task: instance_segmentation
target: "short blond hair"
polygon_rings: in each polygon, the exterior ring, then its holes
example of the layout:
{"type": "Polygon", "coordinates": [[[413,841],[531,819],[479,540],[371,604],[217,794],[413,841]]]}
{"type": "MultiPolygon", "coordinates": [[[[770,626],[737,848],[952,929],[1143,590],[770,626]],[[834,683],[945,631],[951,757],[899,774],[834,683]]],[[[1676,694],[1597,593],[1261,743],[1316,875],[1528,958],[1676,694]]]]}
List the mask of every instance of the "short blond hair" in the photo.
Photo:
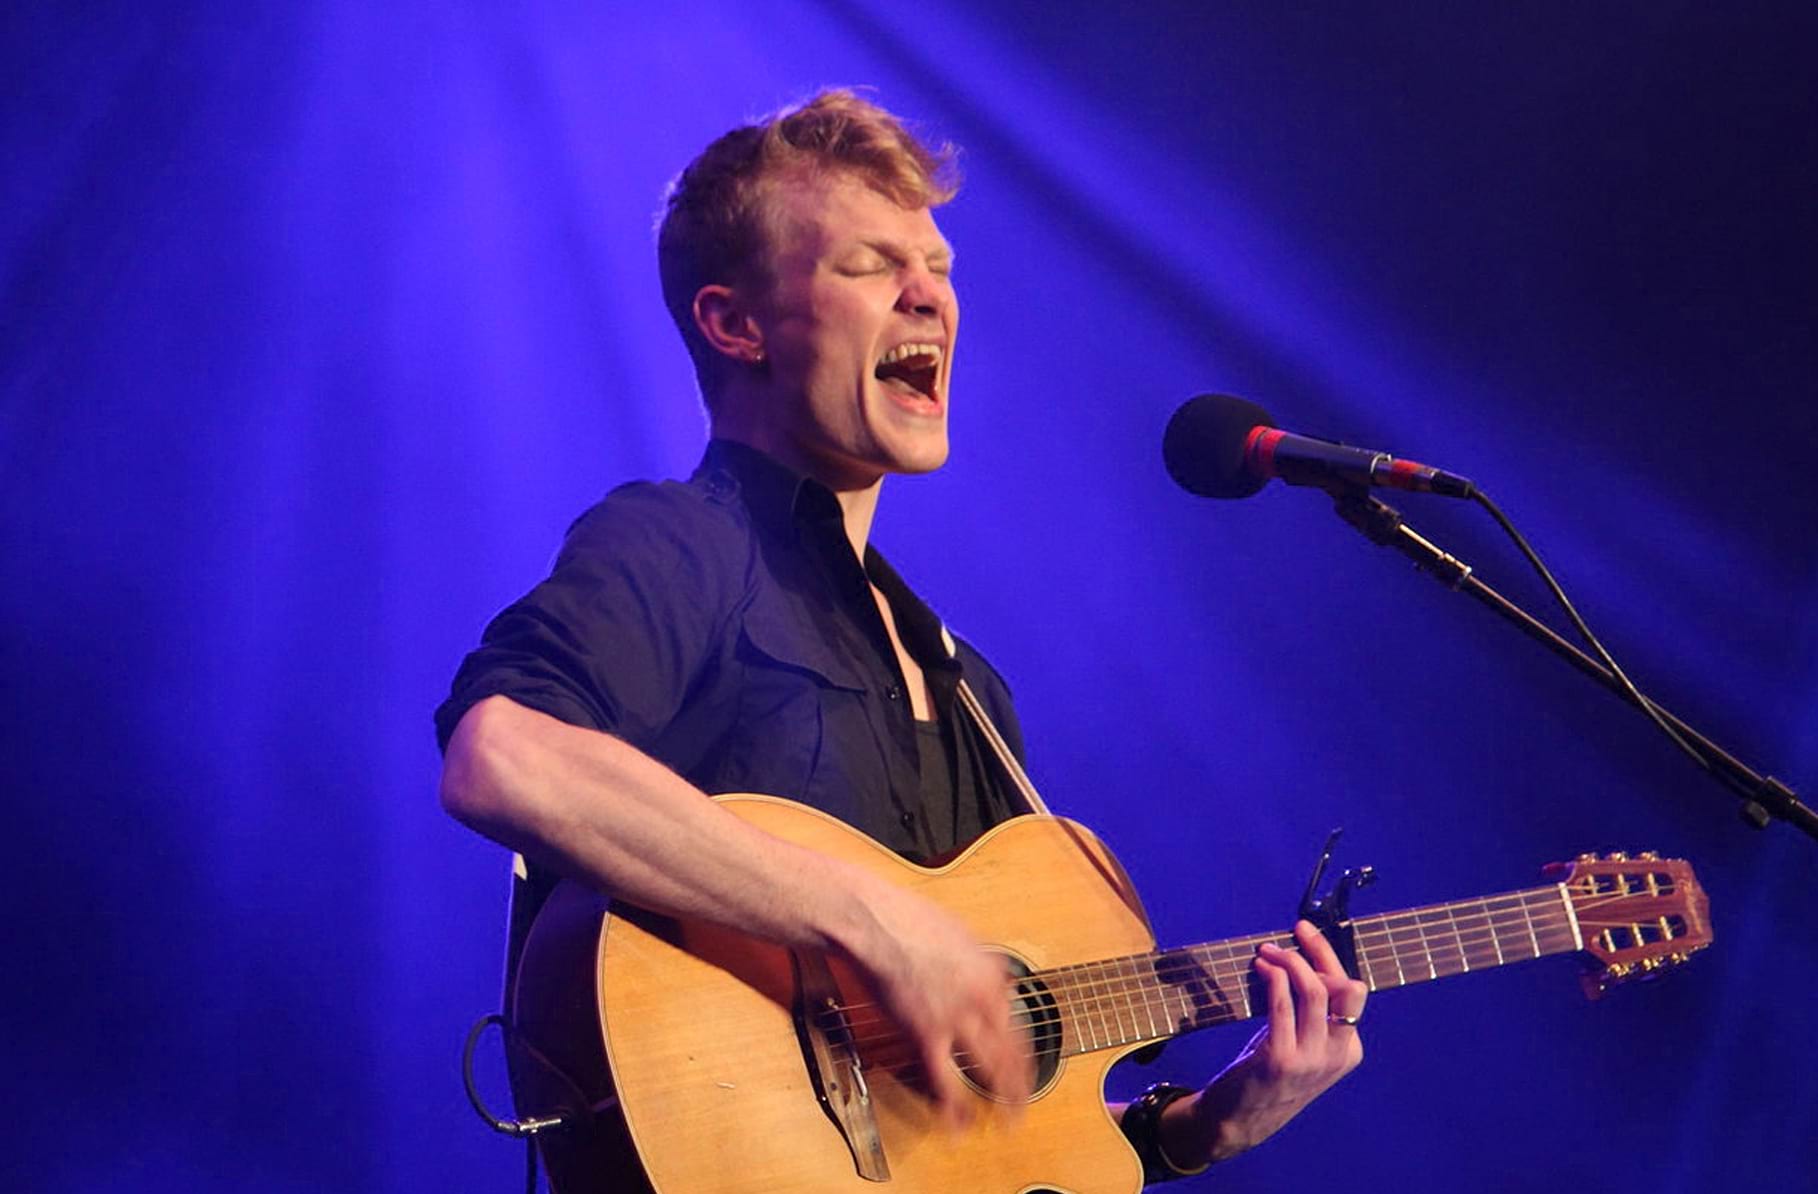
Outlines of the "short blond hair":
{"type": "Polygon", "coordinates": [[[718,137],[673,180],[665,192],[657,239],[659,271],[664,301],[692,357],[703,395],[711,409],[723,360],[694,325],[693,300],[706,285],[764,287],[770,283],[763,266],[769,245],[765,185],[784,177],[852,176],[907,209],[944,205],[959,189],[954,149],[949,143],[930,149],[890,112],[847,89],[831,89],[718,137]]]}

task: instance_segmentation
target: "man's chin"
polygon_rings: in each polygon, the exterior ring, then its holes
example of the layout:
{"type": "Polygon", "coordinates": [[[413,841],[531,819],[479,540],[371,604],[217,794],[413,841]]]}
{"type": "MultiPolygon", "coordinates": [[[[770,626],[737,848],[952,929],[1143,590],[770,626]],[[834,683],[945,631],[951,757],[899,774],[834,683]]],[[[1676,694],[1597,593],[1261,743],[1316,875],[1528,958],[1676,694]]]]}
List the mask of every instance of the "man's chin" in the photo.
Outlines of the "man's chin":
{"type": "Polygon", "coordinates": [[[944,466],[950,454],[950,446],[946,436],[942,433],[936,442],[928,442],[903,445],[892,453],[892,472],[904,475],[919,475],[933,472],[944,466]]]}

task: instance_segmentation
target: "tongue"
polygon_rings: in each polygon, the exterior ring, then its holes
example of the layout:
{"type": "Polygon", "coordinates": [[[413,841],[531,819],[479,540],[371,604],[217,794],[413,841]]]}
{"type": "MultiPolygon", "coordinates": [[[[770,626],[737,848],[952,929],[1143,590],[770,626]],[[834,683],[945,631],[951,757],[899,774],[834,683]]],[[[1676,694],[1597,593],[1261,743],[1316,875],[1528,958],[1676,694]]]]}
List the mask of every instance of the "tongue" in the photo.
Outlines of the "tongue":
{"type": "Polygon", "coordinates": [[[879,365],[874,374],[879,380],[896,382],[920,394],[927,395],[931,390],[936,367],[934,361],[929,356],[918,356],[879,365]]]}

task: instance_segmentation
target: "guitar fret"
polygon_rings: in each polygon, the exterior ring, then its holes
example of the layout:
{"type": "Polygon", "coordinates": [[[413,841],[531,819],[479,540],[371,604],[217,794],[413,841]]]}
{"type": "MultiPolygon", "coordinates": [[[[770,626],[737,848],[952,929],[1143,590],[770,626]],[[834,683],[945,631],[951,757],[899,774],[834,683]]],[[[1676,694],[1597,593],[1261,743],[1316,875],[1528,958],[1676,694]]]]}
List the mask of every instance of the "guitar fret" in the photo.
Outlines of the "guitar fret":
{"type": "Polygon", "coordinates": [[[1388,930],[1388,942],[1391,952],[1391,959],[1394,964],[1397,976],[1397,985],[1402,986],[1408,983],[1404,969],[1401,963],[1400,951],[1394,937],[1394,931],[1392,926],[1386,926],[1388,930]]]}
{"type": "Polygon", "coordinates": [[[1199,962],[1193,950],[1177,950],[1158,955],[1155,965],[1157,988],[1162,998],[1168,1021],[1163,1033],[1172,1034],[1190,1030],[1194,1025],[1193,1006],[1191,994],[1181,976],[1199,969],[1199,962]]]}
{"type": "Polygon", "coordinates": [[[1541,889],[1533,892],[1533,901],[1547,917],[1546,941],[1542,951],[1547,955],[1582,948],[1582,942],[1579,936],[1574,916],[1569,913],[1562,919],[1550,916],[1550,906],[1556,894],[1553,889],[1541,889]]]}
{"type": "MultiPolygon", "coordinates": [[[[1185,1029],[1197,1025],[1197,1011],[1191,991],[1185,983],[1176,983],[1171,985],[1180,1004],[1179,1015],[1175,1022],[1185,1029]]],[[[1194,971],[1204,971],[1204,961],[1193,951],[1187,951],[1188,964],[1194,971]]]]}
{"type": "Polygon", "coordinates": [[[1109,1042],[1114,1045],[1126,1044],[1128,1039],[1123,1026],[1121,1011],[1117,1006],[1115,985],[1109,980],[1107,966],[1101,961],[1091,966],[1094,991],[1092,997],[1097,1008],[1108,1039],[1115,1033],[1115,1039],[1109,1042]]]}
{"type": "Polygon", "coordinates": [[[1131,1039],[1145,1039],[1154,1035],[1152,1015],[1148,1014],[1147,997],[1141,986],[1141,977],[1130,958],[1117,960],[1115,972],[1124,1003],[1131,1013],[1131,1039]],[[1145,1035],[1142,1030],[1142,1021],[1146,1016],[1149,1022],[1149,1032],[1145,1035]],[[1135,1001],[1138,995],[1143,995],[1143,1006],[1139,1009],[1135,1001]]]}
{"type": "Polygon", "coordinates": [[[1080,1009],[1082,1024],[1090,1049],[1106,1048],[1110,1043],[1096,998],[1091,989],[1090,967],[1084,964],[1069,967],[1069,976],[1075,987],[1075,997],[1080,1009]]]}
{"type": "Polygon", "coordinates": [[[1077,1052],[1089,1052],[1104,1046],[1094,1028],[1089,1000],[1077,983],[1083,966],[1073,965],[1056,972],[1057,981],[1055,987],[1064,992],[1064,997],[1070,1008],[1070,1019],[1075,1028],[1075,1036],[1078,1043],[1077,1052]]]}
{"type": "Polygon", "coordinates": [[[1376,991],[1376,975],[1369,962],[1369,950],[1365,949],[1354,950],[1363,982],[1364,986],[1376,991]]]}
{"type": "MultiPolygon", "coordinates": [[[[1067,1019],[1073,1023],[1073,1037],[1081,1053],[1098,1048],[1098,1041],[1093,1040],[1093,1023],[1087,1018],[1078,990],[1067,990],[1064,997],[1067,1002],[1067,1019]]],[[[1079,967],[1067,967],[1069,971],[1079,967]]]]}
{"type": "Polygon", "coordinates": [[[1040,976],[1040,980],[1053,1001],[1060,1025],[1060,1048],[1062,1055],[1071,1055],[1085,1051],[1080,1045],[1078,1027],[1078,1016],[1071,993],[1065,990],[1059,979],[1059,971],[1052,971],[1040,976]]]}
{"type": "Polygon", "coordinates": [[[1120,1045],[1127,1043],[1136,1037],[1133,1024],[1127,1028],[1125,1024],[1126,1011],[1133,1011],[1128,994],[1121,981],[1121,969],[1114,960],[1110,965],[1101,964],[1100,968],[1106,1001],[1116,1026],[1120,1045]]]}
{"type": "Polygon", "coordinates": [[[1467,942],[1464,956],[1467,970],[1487,969],[1502,965],[1502,960],[1494,912],[1486,900],[1476,899],[1452,904],[1454,921],[1458,924],[1461,941],[1467,942]]]}
{"type": "Polygon", "coordinates": [[[1571,927],[1574,949],[1582,950],[1584,946],[1582,931],[1579,921],[1576,908],[1564,884],[1556,884],[1556,894],[1561,901],[1571,927]]]}
{"type": "Polygon", "coordinates": [[[1191,1004],[1196,1027],[1204,1014],[1207,1023],[1223,1022],[1223,1018],[1210,1013],[1226,1011],[1230,1020],[1253,1018],[1255,1013],[1251,1000],[1248,959],[1254,948],[1253,941],[1239,940],[1193,950],[1198,968],[1209,981],[1209,990],[1205,992],[1203,1001],[1191,1004]],[[1232,1005],[1232,992],[1227,989],[1226,980],[1233,986],[1242,1006],[1241,1014],[1232,1005]]]}
{"type": "Polygon", "coordinates": [[[1523,899],[1520,904],[1521,911],[1526,925],[1528,937],[1533,951],[1531,957],[1538,958],[1542,954],[1531,914],[1526,899],[1523,899]]]}
{"type": "Polygon", "coordinates": [[[1417,916],[1414,925],[1416,931],[1419,936],[1421,951],[1424,956],[1429,980],[1439,977],[1432,951],[1427,939],[1423,919],[1417,916]]]}
{"type": "Polygon", "coordinates": [[[1251,999],[1251,985],[1245,978],[1239,977],[1237,985],[1243,1001],[1245,1019],[1253,1018],[1255,1014],[1251,999]]]}
{"type": "Polygon", "coordinates": [[[1105,964],[1101,962],[1091,966],[1093,992],[1092,997],[1106,1031],[1107,1038],[1112,1045],[1122,1045],[1125,1041],[1121,1018],[1115,1000],[1115,991],[1107,981],[1105,964]]]}
{"type": "Polygon", "coordinates": [[[1116,1032],[1116,1045],[1127,1045],[1131,1039],[1131,1032],[1124,1027],[1124,1009],[1129,1006],[1129,1000],[1124,1000],[1124,1008],[1117,1004],[1121,993],[1114,975],[1116,963],[1098,963],[1094,969],[1098,974],[1098,1007],[1111,1015],[1111,1026],[1116,1032]]]}
{"type": "MultiPolygon", "coordinates": [[[[1130,965],[1133,984],[1142,998],[1143,1012],[1148,1024],[1148,1039],[1158,1039],[1168,1034],[1156,1025],[1154,1005],[1151,996],[1161,993],[1156,989],[1158,985],[1151,965],[1146,967],[1141,959],[1130,959],[1130,965]]],[[[1164,1003],[1164,1022],[1166,1021],[1164,1003]]]]}
{"type": "Polygon", "coordinates": [[[1074,1022],[1082,1051],[1089,1051],[1098,1047],[1096,1036],[1091,1022],[1089,1005],[1085,1001],[1084,992],[1078,988],[1076,971],[1078,967],[1072,966],[1063,971],[1062,978],[1069,985],[1068,1000],[1072,1007],[1074,1022]]]}
{"type": "Polygon", "coordinates": [[[1085,998],[1091,1010],[1100,1047],[1108,1047],[1117,1043],[1113,1038],[1111,1026],[1106,1017],[1106,1009],[1103,998],[1102,981],[1099,977],[1100,969],[1095,963],[1080,967],[1081,976],[1086,988],[1085,998]]]}
{"type": "MultiPolygon", "coordinates": [[[[1496,965],[1500,966],[1506,963],[1501,943],[1501,935],[1491,917],[1489,939],[1495,951],[1496,965]]],[[[1489,906],[1487,900],[1479,900],[1478,902],[1485,916],[1489,918],[1489,906]]]]}
{"type": "MultiPolygon", "coordinates": [[[[1525,899],[1518,899],[1512,908],[1494,908],[1486,901],[1491,934],[1497,945],[1499,957],[1515,960],[1524,960],[1519,950],[1524,938],[1530,937],[1529,922],[1525,909],[1525,899]]],[[[1531,953],[1526,957],[1536,956],[1531,953]]]]}
{"type": "Polygon", "coordinates": [[[1454,973],[1468,973],[1471,969],[1467,950],[1451,904],[1446,904],[1443,909],[1445,913],[1453,946],[1457,952],[1460,970],[1454,973]]]}
{"type": "Polygon", "coordinates": [[[1136,1029],[1135,1008],[1126,977],[1124,959],[1115,959],[1106,966],[1107,979],[1112,999],[1112,1005],[1117,1020],[1124,1043],[1141,1035],[1136,1029]],[[1124,1028],[1126,1013],[1130,1018],[1130,1029],[1124,1028]]]}
{"type": "Polygon", "coordinates": [[[1140,1030],[1147,1026],[1142,1035],[1144,1040],[1152,1040],[1163,1034],[1157,1030],[1152,999],[1153,978],[1151,974],[1145,972],[1141,958],[1126,958],[1129,988],[1135,1000],[1139,1002],[1137,1024],[1140,1030]]]}
{"type": "Polygon", "coordinates": [[[1098,1047],[1108,1047],[1118,1042],[1113,1041],[1110,1026],[1106,1020],[1101,988],[1102,984],[1098,977],[1099,968],[1095,963],[1079,966],[1080,976],[1085,986],[1084,997],[1091,1011],[1095,1027],[1095,1038],[1098,1042],[1098,1047]]]}
{"type": "Polygon", "coordinates": [[[1159,1039],[1182,1031],[1182,1019],[1172,1002],[1181,995],[1176,987],[1167,981],[1167,969],[1170,957],[1179,957],[1173,953],[1159,953],[1150,958],[1151,985],[1156,997],[1160,1002],[1163,1015],[1163,1023],[1157,1027],[1156,1035],[1159,1039]]]}

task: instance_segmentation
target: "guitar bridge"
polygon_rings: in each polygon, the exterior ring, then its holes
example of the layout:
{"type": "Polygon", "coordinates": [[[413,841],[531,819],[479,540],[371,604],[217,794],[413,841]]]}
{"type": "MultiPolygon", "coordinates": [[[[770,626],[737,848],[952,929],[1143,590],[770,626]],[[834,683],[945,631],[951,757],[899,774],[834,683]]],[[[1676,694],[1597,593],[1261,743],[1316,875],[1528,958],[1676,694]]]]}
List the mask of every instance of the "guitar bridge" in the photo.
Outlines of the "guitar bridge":
{"type": "Polygon", "coordinates": [[[888,1182],[891,1174],[878,1130],[870,1091],[865,1079],[863,1063],[839,997],[839,991],[824,957],[819,953],[792,951],[797,991],[794,1017],[819,1101],[848,1145],[858,1174],[867,1181],[888,1182]]]}

